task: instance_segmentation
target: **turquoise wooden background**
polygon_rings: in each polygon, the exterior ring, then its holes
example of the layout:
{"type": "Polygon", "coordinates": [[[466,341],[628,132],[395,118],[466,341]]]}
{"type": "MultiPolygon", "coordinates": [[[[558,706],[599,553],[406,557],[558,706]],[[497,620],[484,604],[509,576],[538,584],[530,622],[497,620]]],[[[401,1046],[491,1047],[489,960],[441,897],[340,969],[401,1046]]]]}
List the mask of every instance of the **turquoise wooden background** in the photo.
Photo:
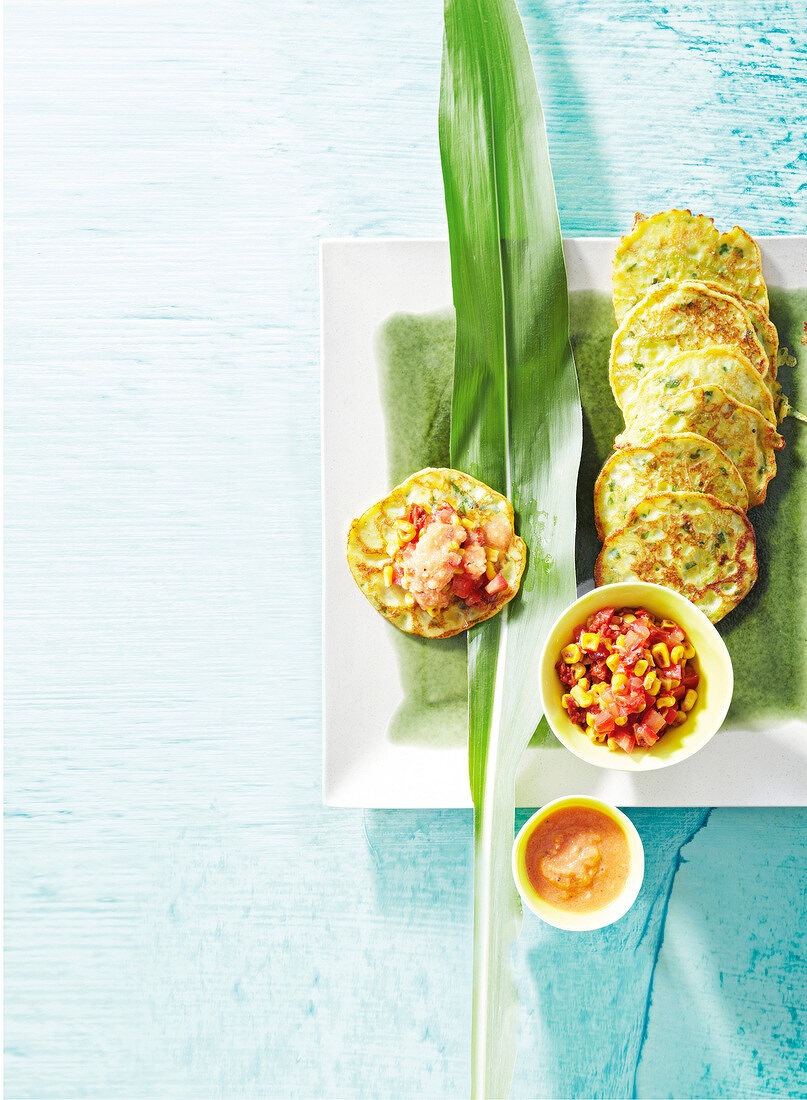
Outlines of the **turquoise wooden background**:
{"type": "MultiPolygon", "coordinates": [[[[442,22],[438,0],[11,0],[7,6],[6,665],[5,1077],[7,1097],[462,1096],[468,1089],[471,913],[471,821],[469,813],[329,812],[320,805],[318,284],[317,241],[322,235],[445,235],[435,124],[442,22]]],[[[605,933],[570,938],[527,919],[515,954],[524,1012],[515,1096],[802,1096],[805,1092],[805,822],[802,810],[633,811],[648,852],[646,890],[629,918],[605,933]]],[[[680,203],[759,233],[806,231],[807,21],[801,1],[548,0],[521,4],[546,113],[564,233],[621,232],[634,214],[680,203]]]]}

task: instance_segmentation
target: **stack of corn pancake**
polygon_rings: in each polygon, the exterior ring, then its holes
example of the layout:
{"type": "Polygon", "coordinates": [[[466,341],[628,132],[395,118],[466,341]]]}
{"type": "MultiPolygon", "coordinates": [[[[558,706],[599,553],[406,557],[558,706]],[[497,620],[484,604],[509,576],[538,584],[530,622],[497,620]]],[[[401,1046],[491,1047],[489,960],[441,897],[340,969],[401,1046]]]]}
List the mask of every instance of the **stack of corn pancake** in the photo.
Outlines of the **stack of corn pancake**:
{"type": "Polygon", "coordinates": [[[684,594],[716,623],[743,599],[757,579],[755,536],[745,512],[764,501],[767,485],[776,472],[775,451],[784,445],[776,427],[778,336],[768,316],[768,298],[756,242],[740,227],[719,235],[711,219],[678,209],[646,217],[637,214],[632,232],[622,239],[615,255],[613,274],[614,305],[618,326],[613,338],[609,368],[610,385],[627,423],[597,480],[594,496],[597,530],[603,545],[594,570],[597,585],[633,578],[662,584],[684,594]]]}

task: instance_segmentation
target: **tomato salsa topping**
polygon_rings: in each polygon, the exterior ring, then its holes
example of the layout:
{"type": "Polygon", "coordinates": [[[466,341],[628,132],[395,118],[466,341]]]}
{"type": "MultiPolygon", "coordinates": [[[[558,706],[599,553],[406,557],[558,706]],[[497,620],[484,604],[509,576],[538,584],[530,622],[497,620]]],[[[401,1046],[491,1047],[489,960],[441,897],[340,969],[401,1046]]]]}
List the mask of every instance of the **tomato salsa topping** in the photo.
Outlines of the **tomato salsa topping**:
{"type": "Polygon", "coordinates": [[[561,683],[567,689],[560,700],[570,718],[596,743],[629,753],[637,746],[651,748],[669,727],[682,725],[697,701],[700,677],[697,668],[695,651],[680,626],[669,619],[658,620],[644,608],[621,608],[607,607],[589,616],[585,623],[575,628],[571,642],[563,648],[555,667],[561,683]]]}
{"type": "Polygon", "coordinates": [[[432,612],[448,605],[452,598],[458,598],[469,606],[478,607],[496,600],[510,588],[501,570],[506,553],[513,539],[513,530],[508,517],[503,511],[484,515],[475,510],[464,510],[461,514],[448,500],[431,507],[413,504],[398,529],[399,548],[389,569],[388,583],[397,584],[404,588],[411,603],[432,612]]]}

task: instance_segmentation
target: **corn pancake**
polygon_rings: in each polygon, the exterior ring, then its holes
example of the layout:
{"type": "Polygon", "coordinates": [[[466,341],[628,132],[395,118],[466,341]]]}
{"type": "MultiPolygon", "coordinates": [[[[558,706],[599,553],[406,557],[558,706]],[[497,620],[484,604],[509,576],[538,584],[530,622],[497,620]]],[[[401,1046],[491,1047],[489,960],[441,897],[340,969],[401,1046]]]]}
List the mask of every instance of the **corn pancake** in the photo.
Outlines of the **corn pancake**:
{"type": "MultiPolygon", "coordinates": [[[[768,359],[768,376],[775,380],[778,368],[777,357],[779,344],[777,331],[767,314],[758,304],[741,299],[737,294],[732,294],[740,303],[746,311],[752,322],[757,336],[768,359]]],[[[701,285],[719,293],[730,293],[726,288],[717,283],[707,281],[703,281],[701,285]]]]}
{"type": "Polygon", "coordinates": [[[637,213],[631,232],[622,238],[615,254],[613,269],[613,293],[615,313],[618,321],[654,286],[667,281],[679,282],[690,279],[708,281],[741,298],[756,305],[768,315],[768,294],[762,274],[759,249],[753,239],[737,225],[727,233],[719,234],[711,218],[693,215],[691,211],[674,209],[647,217],[637,213]]]}
{"type": "Polygon", "coordinates": [[[710,347],[680,352],[667,359],[665,363],[643,378],[631,405],[625,409],[625,420],[630,423],[642,409],[646,411],[652,408],[659,395],[667,397],[701,385],[718,385],[737,401],[753,408],[772,424],[777,425],[771,392],[743,353],[734,347],[714,345],[710,347]]]}
{"type": "Polygon", "coordinates": [[[687,597],[714,622],[719,621],[745,597],[757,579],[757,563],[753,528],[744,513],[705,494],[683,492],[654,494],[636,505],[623,525],[607,538],[595,565],[594,577],[597,585],[633,579],[665,585],[687,597]]]}
{"type": "Polygon", "coordinates": [[[406,601],[406,591],[397,583],[387,583],[383,573],[400,549],[399,525],[407,521],[410,507],[414,504],[430,509],[446,501],[457,509],[460,516],[475,516],[483,523],[500,514],[506,515],[512,533],[514,521],[513,507],[505,498],[474,478],[462,472],[443,468],[427,468],[412,475],[352,522],[348,536],[347,553],[349,566],[359,588],[374,607],[395,626],[408,633],[431,638],[448,638],[497,613],[517,593],[526,561],[526,546],[516,534],[496,567],[507,582],[508,588],[480,606],[471,606],[453,595],[448,605],[430,612],[406,601]]]}
{"type": "Polygon", "coordinates": [[[748,504],[747,492],[739,472],[723,450],[702,436],[690,432],[676,435],[661,435],[640,446],[625,447],[612,454],[604,465],[595,485],[594,494],[595,521],[601,541],[620,526],[633,508],[644,498],[658,493],[687,491],[707,494],[745,512],[748,504]]]}
{"type": "Polygon", "coordinates": [[[734,400],[719,386],[698,386],[679,394],[662,395],[652,394],[650,405],[637,408],[635,417],[615,442],[615,447],[645,443],[656,435],[692,432],[710,440],[723,450],[736,467],[747,489],[749,508],[764,502],[768,482],[776,475],[775,451],[784,446],[784,441],[773,426],[755,410],[734,400]]]}
{"type": "Polygon", "coordinates": [[[752,365],[765,380],[769,371],[768,360],[748,315],[737,299],[692,283],[656,287],[625,316],[613,337],[609,367],[609,380],[617,402],[622,409],[632,404],[642,379],[663,364],[669,356],[678,352],[715,345],[734,345],[746,355],[752,365]]]}

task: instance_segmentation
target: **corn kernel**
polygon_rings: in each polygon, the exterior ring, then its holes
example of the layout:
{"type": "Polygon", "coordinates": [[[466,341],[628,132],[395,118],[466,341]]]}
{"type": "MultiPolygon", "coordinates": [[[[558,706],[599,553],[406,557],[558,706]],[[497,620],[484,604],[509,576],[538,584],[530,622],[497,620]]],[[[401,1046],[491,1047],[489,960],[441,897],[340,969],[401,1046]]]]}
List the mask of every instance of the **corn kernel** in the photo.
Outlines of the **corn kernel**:
{"type": "Polygon", "coordinates": [[[683,711],[688,712],[692,710],[697,701],[698,695],[697,691],[694,689],[688,689],[680,705],[683,711]]]}
{"type": "Polygon", "coordinates": [[[494,579],[496,575],[496,571],[494,566],[492,562],[489,560],[486,564],[486,576],[489,581],[494,579]]]}
{"type": "Polygon", "coordinates": [[[666,677],[661,677],[661,683],[663,690],[668,692],[673,690],[677,685],[676,681],[666,677]]]}
{"type": "Polygon", "coordinates": [[[684,647],[684,657],[689,660],[695,657],[695,651],[694,647],[687,643],[684,647]]]}
{"type": "Polygon", "coordinates": [[[584,691],[588,692],[590,689],[590,680],[586,677],[582,677],[577,681],[577,685],[584,691]]]}
{"type": "Polygon", "coordinates": [[[581,707],[588,707],[593,701],[591,694],[578,683],[572,688],[571,693],[572,698],[577,705],[581,707]]]}
{"type": "Polygon", "coordinates": [[[585,664],[581,662],[571,666],[576,681],[578,681],[585,677],[588,670],[585,664]]]}
{"type": "Polygon", "coordinates": [[[409,607],[413,607],[415,602],[414,598],[411,594],[407,592],[404,596],[404,603],[409,607]]]}
{"type": "Polygon", "coordinates": [[[627,716],[617,716],[614,720],[616,726],[624,727],[628,722],[627,716]]]}
{"type": "Polygon", "coordinates": [[[643,658],[636,662],[633,670],[634,674],[639,677],[644,676],[647,671],[648,667],[648,662],[643,658]]]}
{"type": "Polygon", "coordinates": [[[587,725],[593,727],[595,721],[594,716],[590,711],[586,713],[586,719],[587,725]]]}
{"type": "Polygon", "coordinates": [[[495,563],[498,561],[500,554],[500,550],[490,547],[486,547],[485,552],[487,561],[495,563]]]}
{"type": "Polygon", "coordinates": [[[616,639],[614,644],[616,648],[620,648],[624,650],[626,646],[626,636],[623,634],[619,634],[616,639]]]}
{"type": "Polygon", "coordinates": [[[406,542],[411,541],[414,537],[416,532],[414,527],[409,521],[399,522],[398,529],[399,542],[406,542]]]}
{"type": "Polygon", "coordinates": [[[600,634],[596,632],[582,632],[580,639],[580,643],[583,649],[593,651],[597,649],[600,643],[600,634]]]}
{"type": "Polygon", "coordinates": [[[620,656],[614,653],[606,659],[606,665],[612,673],[616,672],[620,664],[620,656]]]}
{"type": "Polygon", "coordinates": [[[392,579],[393,567],[391,563],[384,567],[383,572],[383,577],[384,583],[386,587],[390,587],[392,583],[392,579]]]}
{"type": "Polygon", "coordinates": [[[604,638],[601,637],[600,644],[609,654],[612,650],[612,644],[610,639],[604,638]]]}
{"type": "Polygon", "coordinates": [[[675,705],[675,700],[673,696],[669,695],[662,696],[659,696],[656,701],[656,707],[660,709],[666,709],[675,705]]]}
{"type": "Polygon", "coordinates": [[[616,673],[612,679],[612,690],[615,692],[621,692],[627,687],[628,681],[627,675],[623,673],[616,673]]]}
{"type": "Polygon", "coordinates": [[[649,694],[653,696],[658,696],[662,689],[661,684],[658,680],[649,690],[649,694]]]}
{"type": "Polygon", "coordinates": [[[657,643],[651,647],[651,651],[655,659],[657,665],[665,668],[670,665],[670,654],[666,643],[657,643]]]}
{"type": "Polygon", "coordinates": [[[677,625],[674,621],[665,618],[661,620],[661,625],[663,628],[668,630],[675,629],[677,625]]]}
{"type": "Polygon", "coordinates": [[[467,530],[472,530],[476,525],[473,521],[466,517],[461,517],[460,521],[463,527],[467,530]]]}
{"type": "Polygon", "coordinates": [[[650,671],[645,675],[643,682],[643,686],[646,691],[652,692],[654,686],[656,685],[661,686],[657,675],[655,671],[650,671]]]}
{"type": "Polygon", "coordinates": [[[607,739],[607,746],[609,750],[613,752],[618,751],[619,747],[616,741],[612,736],[607,739]]]}
{"type": "Polygon", "coordinates": [[[636,616],[631,613],[623,615],[622,619],[623,623],[628,624],[632,623],[636,621],[636,616]]]}
{"type": "Polygon", "coordinates": [[[675,726],[680,726],[685,722],[687,718],[687,714],[682,710],[678,710],[675,715],[672,724],[675,726]]]}
{"type": "Polygon", "coordinates": [[[607,689],[607,685],[602,682],[596,682],[591,685],[590,690],[592,694],[598,697],[607,689]]]}
{"type": "Polygon", "coordinates": [[[579,645],[572,643],[564,648],[561,652],[562,659],[568,664],[572,665],[580,662],[582,656],[582,652],[579,645]]]}
{"type": "Polygon", "coordinates": [[[680,663],[684,658],[684,647],[680,644],[674,646],[670,652],[671,661],[674,665],[680,663]]]}
{"type": "Polygon", "coordinates": [[[572,700],[572,696],[567,693],[562,696],[561,700],[561,704],[564,710],[568,710],[569,704],[572,700]]]}
{"type": "Polygon", "coordinates": [[[649,666],[655,666],[655,660],[652,653],[649,649],[643,649],[642,654],[643,658],[647,661],[649,666]]]}

